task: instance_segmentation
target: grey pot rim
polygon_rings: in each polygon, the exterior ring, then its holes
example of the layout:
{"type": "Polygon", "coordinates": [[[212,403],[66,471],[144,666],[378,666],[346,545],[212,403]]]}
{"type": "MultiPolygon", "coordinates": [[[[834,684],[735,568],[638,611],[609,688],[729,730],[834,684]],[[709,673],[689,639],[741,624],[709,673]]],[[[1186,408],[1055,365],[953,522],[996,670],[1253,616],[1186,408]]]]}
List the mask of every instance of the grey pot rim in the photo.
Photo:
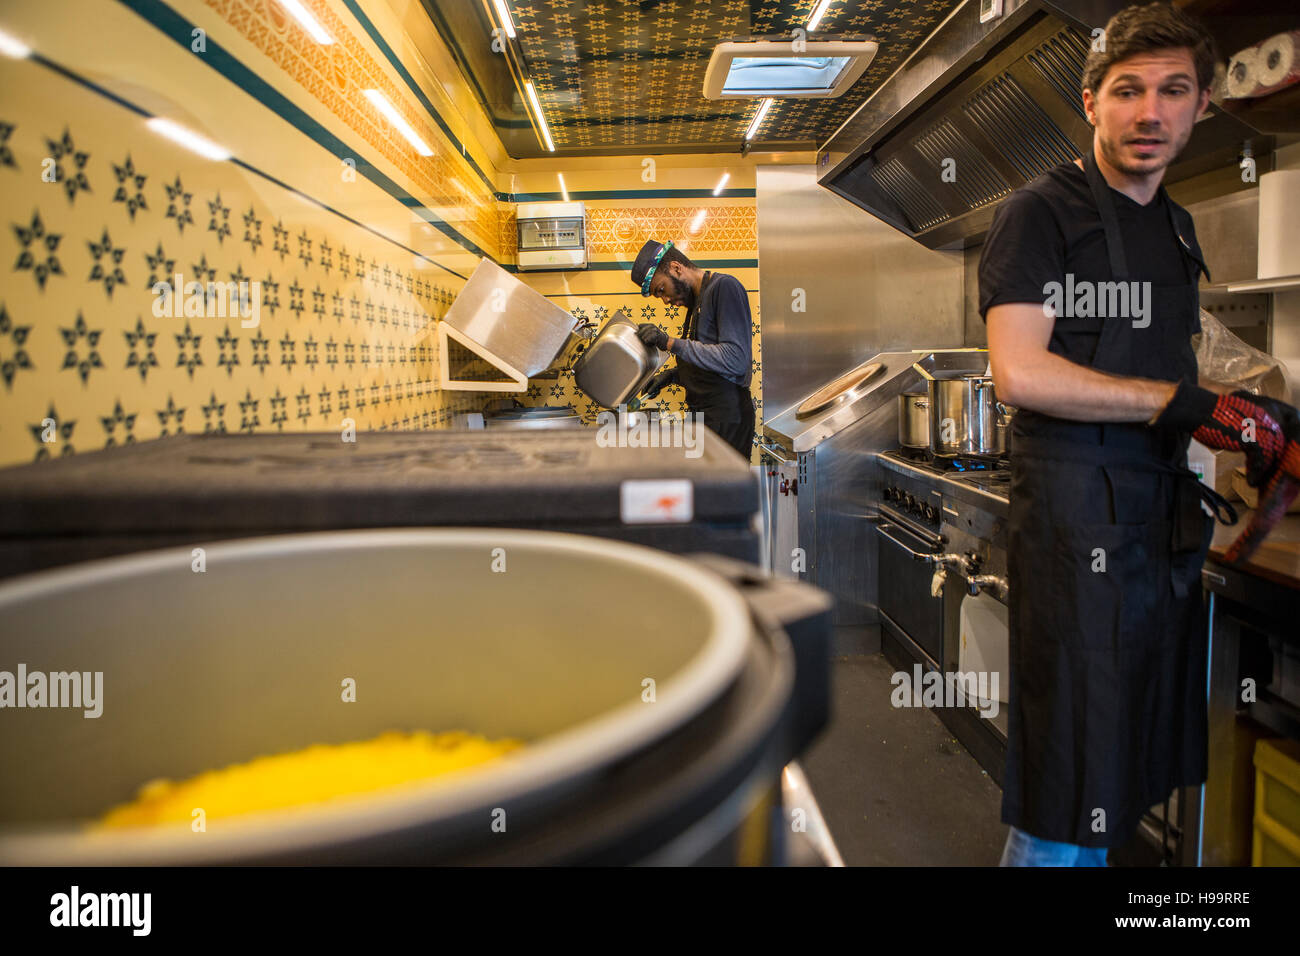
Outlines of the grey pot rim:
{"type": "MultiPolygon", "coordinates": [[[[557,556],[597,555],[626,566],[632,572],[659,572],[701,599],[712,615],[712,636],[703,648],[667,681],[658,682],[653,706],[635,699],[456,779],[449,777],[320,805],[222,820],[220,833],[193,834],[187,824],[88,834],[82,821],[65,825],[0,829],[0,865],[173,865],[229,863],[271,852],[289,853],[390,835],[430,821],[460,816],[512,800],[530,801],[539,794],[573,784],[681,729],[696,715],[725,692],[743,668],[754,629],[747,604],[738,591],[709,569],[676,555],[627,542],[558,532],[484,528],[386,528],[302,533],[220,541],[204,546],[208,562],[270,557],[288,558],[324,547],[358,550],[378,546],[415,548],[451,544],[514,548],[547,547],[557,556]]],[[[190,546],[104,559],[0,581],[0,617],[11,603],[56,595],[76,586],[175,569],[178,562],[189,565],[190,546]]]]}

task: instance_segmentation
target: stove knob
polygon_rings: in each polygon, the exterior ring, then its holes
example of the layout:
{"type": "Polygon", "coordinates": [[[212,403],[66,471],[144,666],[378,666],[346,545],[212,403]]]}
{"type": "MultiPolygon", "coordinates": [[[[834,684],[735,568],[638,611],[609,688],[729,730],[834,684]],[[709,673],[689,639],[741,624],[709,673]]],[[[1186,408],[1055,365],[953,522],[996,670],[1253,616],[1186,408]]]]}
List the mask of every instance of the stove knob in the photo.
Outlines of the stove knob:
{"type": "Polygon", "coordinates": [[[939,517],[938,511],[934,506],[927,504],[924,508],[925,517],[930,521],[933,522],[937,521],[939,517]]]}

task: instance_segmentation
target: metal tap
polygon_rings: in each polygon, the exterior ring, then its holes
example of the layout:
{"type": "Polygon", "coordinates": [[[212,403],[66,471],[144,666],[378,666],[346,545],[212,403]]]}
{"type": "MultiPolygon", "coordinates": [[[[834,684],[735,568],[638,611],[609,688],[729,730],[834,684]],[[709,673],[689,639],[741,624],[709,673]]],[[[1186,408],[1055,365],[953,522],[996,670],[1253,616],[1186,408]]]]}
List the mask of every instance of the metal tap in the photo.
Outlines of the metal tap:
{"type": "Polygon", "coordinates": [[[1006,578],[997,575],[987,574],[978,574],[967,577],[968,591],[971,596],[977,596],[981,590],[987,589],[993,592],[993,596],[1004,603],[1006,602],[1008,590],[1008,583],[1006,578]]]}

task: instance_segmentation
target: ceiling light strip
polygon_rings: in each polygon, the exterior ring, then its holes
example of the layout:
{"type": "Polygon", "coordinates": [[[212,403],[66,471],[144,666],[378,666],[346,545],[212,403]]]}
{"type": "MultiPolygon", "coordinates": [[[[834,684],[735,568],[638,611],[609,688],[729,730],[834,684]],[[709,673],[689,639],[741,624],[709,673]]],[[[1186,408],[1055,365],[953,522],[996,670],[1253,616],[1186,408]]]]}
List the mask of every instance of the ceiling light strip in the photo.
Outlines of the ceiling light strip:
{"type": "Polygon", "coordinates": [[[759,109],[751,123],[744,137],[746,141],[753,139],[753,138],[762,124],[768,112],[774,101],[772,97],[764,99],[759,109]]]}
{"type": "Polygon", "coordinates": [[[820,0],[816,6],[806,25],[806,31],[811,32],[816,30],[827,11],[829,7],[831,0],[820,0]]]}
{"type": "Polygon", "coordinates": [[[531,80],[525,80],[525,87],[526,94],[538,124],[542,140],[548,151],[555,152],[555,147],[550,132],[533,84],[531,80]]]}
{"type": "Polygon", "coordinates": [[[0,31],[0,53],[16,59],[24,59],[30,56],[32,49],[16,37],[4,31],[0,31]]]}
{"type": "Polygon", "coordinates": [[[422,156],[433,156],[433,151],[428,145],[400,115],[396,109],[380,91],[373,89],[363,90],[365,96],[375,107],[407,140],[417,151],[422,156]]]}
{"type": "Polygon", "coordinates": [[[329,45],[335,42],[333,38],[307,9],[301,0],[278,0],[279,4],[294,17],[316,42],[322,45],[329,45]]]}
{"type": "Polygon", "coordinates": [[[516,38],[516,33],[515,28],[509,11],[504,0],[493,0],[493,4],[503,28],[508,38],[516,38]]]}
{"type": "Polygon", "coordinates": [[[225,161],[231,158],[230,152],[217,144],[166,118],[156,116],[147,120],[146,124],[151,130],[208,159],[216,161],[225,161]]]}

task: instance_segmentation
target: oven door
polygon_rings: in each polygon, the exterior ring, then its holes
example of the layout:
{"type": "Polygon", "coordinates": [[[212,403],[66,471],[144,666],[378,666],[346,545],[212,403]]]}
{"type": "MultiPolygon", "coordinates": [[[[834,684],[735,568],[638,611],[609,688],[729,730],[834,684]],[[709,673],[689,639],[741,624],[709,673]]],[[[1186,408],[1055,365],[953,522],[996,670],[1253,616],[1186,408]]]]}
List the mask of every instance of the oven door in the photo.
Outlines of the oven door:
{"type": "Polygon", "coordinates": [[[937,668],[941,667],[944,617],[943,598],[931,595],[931,582],[936,570],[935,555],[941,551],[941,542],[923,537],[902,524],[883,519],[875,525],[880,538],[878,553],[879,606],[885,625],[895,631],[895,636],[908,641],[937,668]]]}

